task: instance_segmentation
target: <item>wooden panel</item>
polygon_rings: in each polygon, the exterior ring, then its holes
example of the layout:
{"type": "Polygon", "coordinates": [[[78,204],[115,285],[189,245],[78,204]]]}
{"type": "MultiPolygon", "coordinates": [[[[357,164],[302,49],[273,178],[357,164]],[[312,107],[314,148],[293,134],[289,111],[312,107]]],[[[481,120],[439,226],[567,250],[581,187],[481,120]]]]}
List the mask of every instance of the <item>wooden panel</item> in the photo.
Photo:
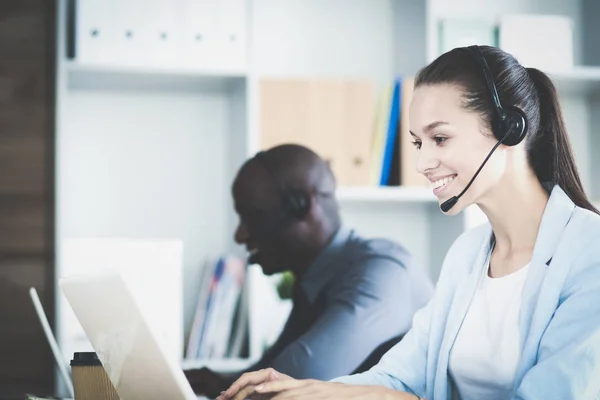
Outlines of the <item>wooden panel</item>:
{"type": "Polygon", "coordinates": [[[36,287],[44,308],[50,309],[52,305],[43,300],[48,298],[46,285],[50,280],[45,271],[45,260],[41,257],[6,257],[0,261],[0,304],[4,305],[0,309],[0,337],[6,338],[7,342],[0,344],[2,359],[0,366],[0,387],[4,388],[16,381],[46,381],[48,370],[48,346],[28,293],[30,286],[36,287]],[[28,358],[33,362],[23,362],[28,358]],[[46,362],[38,362],[45,359],[46,362]]]}
{"type": "Polygon", "coordinates": [[[369,184],[370,162],[375,105],[374,83],[366,80],[312,79],[297,79],[263,78],[260,83],[260,103],[261,117],[260,148],[265,149],[285,143],[294,143],[306,146],[318,154],[329,163],[340,186],[360,186],[369,184]]]}
{"type": "Polygon", "coordinates": [[[0,171],[4,171],[0,176],[0,195],[13,195],[17,194],[22,195],[26,194],[30,195],[43,196],[46,190],[44,182],[45,176],[45,170],[47,162],[46,157],[46,148],[43,136],[26,136],[28,131],[16,133],[14,131],[7,134],[5,130],[0,130],[0,143],[0,171]]]}
{"type": "Polygon", "coordinates": [[[55,34],[55,0],[1,0],[0,5],[0,115],[0,230],[0,379],[1,397],[22,399],[25,393],[53,394],[55,373],[53,359],[28,293],[30,286],[36,287],[50,322],[54,327],[54,131],[56,55],[55,34]]]}
{"type": "Polygon", "coordinates": [[[48,249],[47,235],[46,228],[49,222],[46,217],[48,211],[45,206],[45,197],[41,196],[16,196],[0,195],[0,254],[11,255],[27,255],[35,254],[40,255],[45,253],[48,249]]]}

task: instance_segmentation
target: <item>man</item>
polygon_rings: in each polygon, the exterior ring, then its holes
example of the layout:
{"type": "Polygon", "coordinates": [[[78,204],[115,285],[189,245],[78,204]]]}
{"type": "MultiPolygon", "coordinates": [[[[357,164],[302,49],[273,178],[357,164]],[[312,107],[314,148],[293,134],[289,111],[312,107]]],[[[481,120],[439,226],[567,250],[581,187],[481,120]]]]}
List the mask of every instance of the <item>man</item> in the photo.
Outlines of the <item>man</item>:
{"type": "MultiPolygon", "coordinates": [[[[250,255],[250,262],[259,264],[265,274],[269,275],[289,270],[296,276],[292,311],[279,338],[248,371],[270,367],[296,378],[328,379],[354,372],[359,366],[368,367],[378,360],[367,360],[378,347],[399,337],[409,330],[414,313],[428,302],[434,287],[421,268],[412,262],[410,254],[401,246],[385,239],[365,239],[342,224],[335,194],[335,179],[327,163],[312,151],[302,146],[288,144],[279,146],[258,154],[243,165],[233,183],[232,192],[239,223],[235,235],[236,242],[245,245],[250,255]]],[[[185,372],[196,393],[216,396],[245,371],[224,376],[204,368],[185,372]]]]}

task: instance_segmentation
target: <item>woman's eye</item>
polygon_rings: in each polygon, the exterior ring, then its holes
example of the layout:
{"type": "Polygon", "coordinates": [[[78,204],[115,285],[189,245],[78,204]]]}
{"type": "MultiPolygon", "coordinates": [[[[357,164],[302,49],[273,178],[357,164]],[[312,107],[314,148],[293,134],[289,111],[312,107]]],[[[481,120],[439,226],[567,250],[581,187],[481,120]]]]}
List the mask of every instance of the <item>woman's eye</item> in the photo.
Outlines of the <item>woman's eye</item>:
{"type": "Polygon", "coordinates": [[[434,139],[436,143],[436,144],[440,144],[444,142],[448,138],[444,137],[435,137],[434,139]]]}
{"type": "Polygon", "coordinates": [[[422,148],[421,147],[421,142],[419,141],[412,141],[413,146],[414,146],[418,149],[422,148]]]}

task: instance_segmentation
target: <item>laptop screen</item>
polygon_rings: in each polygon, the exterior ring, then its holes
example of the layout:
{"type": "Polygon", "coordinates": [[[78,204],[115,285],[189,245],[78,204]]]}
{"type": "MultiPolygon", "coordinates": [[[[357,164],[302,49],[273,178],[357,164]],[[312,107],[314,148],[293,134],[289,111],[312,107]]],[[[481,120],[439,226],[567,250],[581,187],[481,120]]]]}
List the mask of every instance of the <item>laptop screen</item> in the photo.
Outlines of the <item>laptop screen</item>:
{"type": "Polygon", "coordinates": [[[51,329],[47,318],[35,287],[30,287],[29,293],[47,339],[61,374],[69,391],[70,395],[74,397],[74,393],[72,381],[64,362],[55,337],[51,329]]]}

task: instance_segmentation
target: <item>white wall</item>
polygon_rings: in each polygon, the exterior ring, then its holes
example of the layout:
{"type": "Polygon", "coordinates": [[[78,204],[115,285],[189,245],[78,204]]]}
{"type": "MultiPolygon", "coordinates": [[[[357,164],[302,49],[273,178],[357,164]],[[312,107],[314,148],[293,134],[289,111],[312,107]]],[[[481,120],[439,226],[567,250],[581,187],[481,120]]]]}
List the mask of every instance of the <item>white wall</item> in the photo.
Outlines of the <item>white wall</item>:
{"type": "Polygon", "coordinates": [[[201,265],[207,255],[217,255],[230,244],[231,232],[226,232],[228,215],[227,208],[231,202],[228,189],[223,183],[230,180],[227,129],[231,115],[227,93],[221,91],[194,93],[158,91],[129,91],[73,90],[66,93],[64,103],[66,117],[58,136],[58,216],[61,222],[57,240],[68,237],[103,237],[120,236],[138,238],[169,237],[182,238],[184,242],[185,322],[188,329],[196,300],[201,265]]]}

